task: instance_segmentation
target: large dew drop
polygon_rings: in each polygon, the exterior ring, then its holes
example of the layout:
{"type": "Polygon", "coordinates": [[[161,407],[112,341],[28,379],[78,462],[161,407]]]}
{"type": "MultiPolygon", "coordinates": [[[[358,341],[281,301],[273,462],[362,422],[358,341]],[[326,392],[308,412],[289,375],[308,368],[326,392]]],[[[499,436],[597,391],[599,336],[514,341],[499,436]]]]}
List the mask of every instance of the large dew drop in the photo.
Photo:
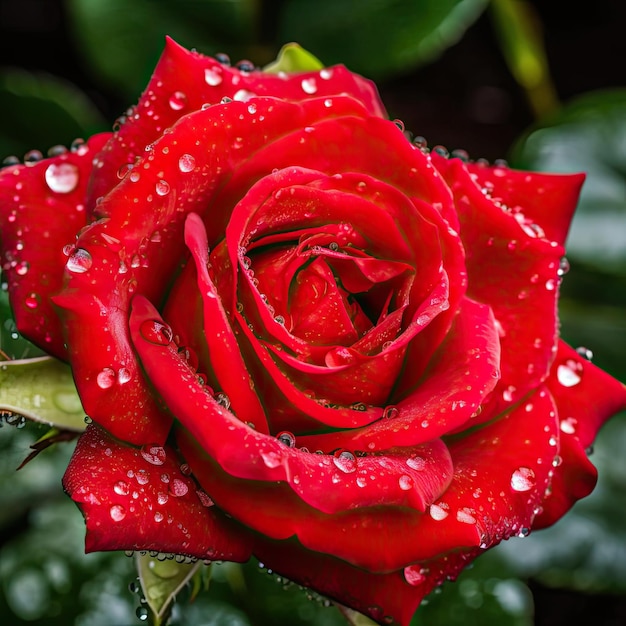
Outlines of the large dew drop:
{"type": "Polygon", "coordinates": [[[59,164],[53,164],[49,165],[45,172],[45,181],[52,192],[64,194],[72,192],[77,187],[79,180],[79,172],[78,167],[70,163],[61,163],[59,164]]]}
{"type": "Polygon", "coordinates": [[[116,522],[120,522],[124,519],[126,515],[126,511],[124,507],[120,505],[112,505],[109,512],[112,520],[116,522]]]}
{"type": "Polygon", "coordinates": [[[582,376],[582,364],[570,359],[557,367],[557,378],[560,384],[565,387],[572,387],[580,383],[582,376]]]}
{"type": "Polygon", "coordinates": [[[190,154],[183,154],[179,159],[179,170],[184,173],[190,172],[195,168],[196,162],[194,157],[190,154]]]}
{"type": "Polygon", "coordinates": [[[153,465],[159,466],[164,464],[166,459],[166,452],[164,448],[160,446],[156,445],[146,445],[141,448],[141,456],[149,463],[153,465]]]}
{"type": "Polygon", "coordinates": [[[145,320],[140,327],[140,333],[142,337],[151,343],[158,345],[169,345],[173,338],[173,332],[169,326],[157,320],[145,320]]]}
{"type": "Polygon", "coordinates": [[[222,69],[218,66],[213,67],[205,69],[204,78],[205,76],[205,82],[210,86],[217,86],[221,84],[223,79],[222,76],[222,69]]]}
{"type": "Polygon", "coordinates": [[[111,387],[115,382],[116,378],[115,371],[111,368],[107,367],[98,373],[96,380],[98,386],[102,389],[107,389],[111,387]]]}
{"type": "Polygon", "coordinates": [[[510,483],[511,487],[514,491],[521,492],[529,491],[535,486],[536,482],[535,474],[532,469],[525,467],[520,467],[513,472],[510,483]]]}
{"type": "Polygon", "coordinates": [[[357,463],[356,458],[353,453],[347,450],[341,449],[336,451],[333,457],[333,461],[336,467],[345,473],[352,473],[356,471],[357,467],[357,463]]]}
{"type": "Polygon", "coordinates": [[[403,571],[405,580],[409,585],[413,586],[417,586],[421,584],[425,581],[426,577],[425,575],[426,571],[422,566],[410,565],[405,567],[403,571]]]}
{"type": "Polygon", "coordinates": [[[65,267],[71,272],[78,274],[86,272],[91,268],[93,261],[91,254],[87,250],[77,247],[68,259],[65,267]]]}

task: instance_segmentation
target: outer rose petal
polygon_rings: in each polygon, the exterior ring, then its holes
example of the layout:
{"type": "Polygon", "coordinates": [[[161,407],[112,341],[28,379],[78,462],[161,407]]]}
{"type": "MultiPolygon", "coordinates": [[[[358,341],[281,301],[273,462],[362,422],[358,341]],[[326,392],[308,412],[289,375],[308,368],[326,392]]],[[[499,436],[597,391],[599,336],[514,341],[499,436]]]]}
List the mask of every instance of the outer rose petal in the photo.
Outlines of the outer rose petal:
{"type": "Polygon", "coordinates": [[[626,408],[626,387],[600,369],[584,359],[573,349],[561,341],[547,383],[557,407],[560,426],[560,453],[561,463],[556,467],[550,494],[543,503],[543,511],[534,526],[544,527],[553,523],[565,514],[577,500],[583,498],[592,491],[596,483],[597,471],[587,457],[587,450],[604,422],[615,413],[626,408]]]}
{"type": "Polygon", "coordinates": [[[521,208],[524,214],[530,221],[539,225],[544,232],[546,238],[564,245],[574,212],[578,203],[580,190],[585,178],[585,174],[548,174],[515,170],[505,167],[487,167],[467,162],[466,167],[481,188],[493,188],[492,199],[496,199],[511,209],[521,208]]]}
{"type": "Polygon", "coordinates": [[[90,195],[93,205],[97,198],[107,193],[117,182],[117,170],[125,164],[132,164],[136,157],[143,155],[144,147],[155,140],[181,117],[190,112],[199,110],[203,105],[219,103],[224,97],[236,100],[246,101],[255,96],[268,96],[296,102],[315,97],[347,95],[359,101],[372,116],[387,117],[374,83],[349,71],[343,66],[336,66],[319,71],[293,74],[269,74],[256,70],[249,72],[225,66],[214,59],[185,49],[168,37],[163,54],[146,89],[137,105],[129,113],[125,122],[100,155],[102,165],[90,195]]]}
{"type": "Polygon", "coordinates": [[[63,268],[67,259],[63,252],[64,246],[73,242],[76,234],[89,220],[85,205],[89,178],[92,172],[94,156],[109,138],[110,134],[104,133],[95,136],[75,150],[29,165],[19,165],[4,168],[0,174],[0,235],[4,257],[2,267],[7,279],[11,303],[18,329],[24,336],[47,352],[59,358],[66,358],[62,326],[49,298],[62,287],[63,268]]]}
{"type": "Polygon", "coordinates": [[[83,512],[87,526],[86,551],[113,550],[153,550],[214,560],[246,561],[251,555],[251,537],[244,529],[224,516],[188,475],[183,474],[175,451],[168,447],[145,446],[139,450],[119,443],[98,427],[91,424],[80,438],[63,480],[64,487],[83,512]]]}
{"type": "MultiPolygon", "coordinates": [[[[518,219],[522,214],[509,212],[497,199],[501,187],[510,189],[506,177],[509,169],[499,168],[486,195],[460,158],[447,160],[434,155],[434,162],[449,183],[455,196],[461,224],[460,233],[467,253],[468,295],[476,300],[490,305],[497,321],[501,339],[502,353],[500,385],[489,406],[482,414],[481,421],[490,419],[537,387],[545,378],[553,358],[557,335],[557,301],[559,280],[559,262],[565,251],[560,244],[545,238],[539,226],[518,219]]],[[[571,185],[563,183],[569,197],[571,185]]],[[[536,205],[534,198],[529,204],[536,205]]],[[[534,191],[540,195],[540,188],[534,191]]]]}

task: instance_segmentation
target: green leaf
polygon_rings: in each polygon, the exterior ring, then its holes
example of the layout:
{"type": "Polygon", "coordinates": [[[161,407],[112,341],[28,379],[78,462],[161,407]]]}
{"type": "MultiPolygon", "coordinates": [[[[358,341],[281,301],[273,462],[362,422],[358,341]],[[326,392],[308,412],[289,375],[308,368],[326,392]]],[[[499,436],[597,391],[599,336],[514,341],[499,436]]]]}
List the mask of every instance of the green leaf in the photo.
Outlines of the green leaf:
{"type": "Polygon", "coordinates": [[[198,572],[202,566],[202,562],[186,563],[180,563],[173,559],[160,560],[146,554],[136,553],[136,565],[141,585],[146,601],[152,612],[153,626],[161,626],[165,624],[171,609],[171,605],[180,591],[198,572]]]}
{"type": "Polygon", "coordinates": [[[606,272],[626,274],[626,89],[589,93],[573,101],[557,114],[546,119],[529,131],[517,145],[510,159],[511,166],[550,172],[586,172],[587,176],[567,244],[568,256],[606,272]]]}
{"type": "Polygon", "coordinates": [[[182,45],[196,48],[208,54],[224,51],[238,58],[254,55],[249,43],[253,39],[257,6],[256,0],[178,0],[174,2],[158,0],[71,0],[66,3],[73,31],[88,64],[99,79],[134,101],[148,79],[163,49],[165,34],[169,35],[182,45]]]}
{"type": "Polygon", "coordinates": [[[293,40],[320,55],[326,64],[345,63],[351,70],[376,78],[408,70],[431,61],[456,42],[479,16],[487,4],[486,0],[372,0],[289,0],[279,21],[279,34],[282,40],[293,40]]]}
{"type": "Polygon", "coordinates": [[[29,419],[67,430],[79,432],[85,429],[84,418],[85,414],[76,390],[69,366],[51,357],[43,357],[2,362],[0,366],[0,410],[21,415],[29,419]]]}
{"type": "Polygon", "coordinates": [[[323,63],[312,54],[296,43],[290,43],[283,46],[279,52],[276,60],[264,67],[263,70],[268,73],[291,72],[301,72],[314,71],[324,68],[323,63]]]}
{"type": "Polygon", "coordinates": [[[32,73],[16,68],[8,68],[0,71],[0,116],[3,122],[0,132],[0,162],[5,156],[13,154],[19,156],[32,149],[38,149],[45,153],[51,146],[59,144],[69,145],[74,139],[85,137],[107,127],[99,112],[86,95],[71,83],[51,75],[40,73],[32,73]]]}

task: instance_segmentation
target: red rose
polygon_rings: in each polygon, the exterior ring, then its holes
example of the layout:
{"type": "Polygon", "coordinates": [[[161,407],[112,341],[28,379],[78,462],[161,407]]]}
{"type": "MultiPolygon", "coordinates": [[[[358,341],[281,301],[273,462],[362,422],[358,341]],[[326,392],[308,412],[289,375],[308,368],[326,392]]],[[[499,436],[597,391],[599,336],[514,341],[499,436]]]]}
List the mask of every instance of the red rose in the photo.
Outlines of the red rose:
{"type": "Polygon", "coordinates": [[[407,624],[422,598],[447,577],[453,577],[478,554],[502,540],[554,522],[592,489],[597,476],[584,451],[603,422],[626,404],[626,389],[558,340],[557,300],[565,238],[583,177],[526,173],[424,153],[385,115],[373,85],[339,66],[305,74],[271,75],[243,67],[237,70],[169,43],[145,93],[118,130],[35,165],[6,167],[0,177],[4,266],[19,330],[51,354],[70,362],[84,408],[93,421],[79,441],[63,483],[87,519],[87,550],[146,549],[210,559],[247,560],[252,554],[278,572],[385,623],[407,624]]]}

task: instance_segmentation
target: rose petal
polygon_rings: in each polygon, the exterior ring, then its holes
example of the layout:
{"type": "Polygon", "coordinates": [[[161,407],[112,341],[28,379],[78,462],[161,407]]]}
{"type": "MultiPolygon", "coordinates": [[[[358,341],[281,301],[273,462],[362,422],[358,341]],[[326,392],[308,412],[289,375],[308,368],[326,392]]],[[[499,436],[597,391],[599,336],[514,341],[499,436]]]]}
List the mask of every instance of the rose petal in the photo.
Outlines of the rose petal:
{"type": "Polygon", "coordinates": [[[564,245],[574,212],[578,203],[580,191],[585,178],[585,174],[549,174],[516,170],[500,166],[488,167],[466,162],[466,167],[479,186],[491,189],[492,199],[497,198],[501,203],[514,210],[519,207],[530,222],[537,224],[544,232],[547,239],[564,245]]]}
{"type": "MultiPolygon", "coordinates": [[[[549,241],[528,227],[520,224],[514,216],[483,192],[461,160],[438,158],[434,161],[449,183],[455,196],[461,223],[461,235],[467,254],[467,267],[469,283],[468,295],[476,300],[490,305],[497,321],[502,347],[501,382],[488,410],[482,412],[481,420],[487,420],[496,415],[537,387],[546,376],[553,358],[557,334],[557,316],[556,305],[560,280],[559,263],[564,251],[556,241],[549,241]]],[[[499,189],[496,185],[491,192],[495,198],[499,189]]],[[[494,177],[494,185],[500,179],[494,177]]]]}
{"type": "Polygon", "coordinates": [[[24,336],[50,354],[62,359],[66,358],[62,325],[49,298],[62,287],[63,269],[67,258],[63,253],[64,246],[72,244],[76,234],[88,221],[89,216],[85,208],[88,183],[93,167],[94,156],[108,139],[109,134],[96,135],[76,149],[31,165],[18,165],[4,168],[0,175],[0,221],[3,256],[2,268],[7,280],[11,303],[17,327],[24,336]]]}
{"type": "Polygon", "coordinates": [[[81,509],[85,517],[87,528],[86,551],[113,550],[152,550],[214,560],[246,561],[251,553],[251,539],[248,533],[213,506],[209,496],[200,490],[192,478],[182,472],[175,451],[168,447],[149,445],[136,449],[119,443],[92,423],[81,437],[63,479],[64,488],[81,509]]]}
{"type": "Polygon", "coordinates": [[[208,246],[205,229],[201,219],[196,213],[190,213],[185,224],[185,240],[194,258],[198,279],[198,287],[202,295],[204,310],[204,319],[205,339],[208,345],[209,357],[214,366],[216,377],[223,391],[230,399],[232,408],[240,420],[252,425],[260,432],[269,433],[268,426],[263,407],[254,389],[254,385],[241,354],[236,338],[207,269],[208,257],[208,246]]]}
{"type": "Polygon", "coordinates": [[[576,351],[561,341],[557,355],[551,369],[547,384],[557,406],[560,426],[560,463],[555,469],[550,496],[542,503],[543,511],[534,524],[538,527],[546,527],[561,518],[576,501],[589,494],[594,488],[598,473],[587,457],[587,450],[594,440],[597,433],[606,420],[617,412],[626,408],[626,387],[591,363],[582,358],[576,351]]]}
{"type": "MultiPolygon", "coordinates": [[[[91,204],[111,190],[118,182],[117,171],[126,164],[133,164],[136,158],[143,155],[145,146],[154,141],[183,115],[199,110],[203,105],[219,103],[224,97],[246,101],[256,96],[270,96],[296,102],[312,98],[326,98],[340,94],[351,96],[360,102],[371,115],[382,117],[386,116],[375,86],[372,82],[350,72],[344,66],[337,66],[319,71],[285,75],[267,74],[256,70],[249,72],[222,65],[214,59],[184,48],[167,37],[165,49],[148,85],[137,105],[129,111],[123,124],[99,156],[102,165],[90,194],[91,204]]],[[[107,215],[108,206],[98,207],[99,214],[107,215]]]]}

